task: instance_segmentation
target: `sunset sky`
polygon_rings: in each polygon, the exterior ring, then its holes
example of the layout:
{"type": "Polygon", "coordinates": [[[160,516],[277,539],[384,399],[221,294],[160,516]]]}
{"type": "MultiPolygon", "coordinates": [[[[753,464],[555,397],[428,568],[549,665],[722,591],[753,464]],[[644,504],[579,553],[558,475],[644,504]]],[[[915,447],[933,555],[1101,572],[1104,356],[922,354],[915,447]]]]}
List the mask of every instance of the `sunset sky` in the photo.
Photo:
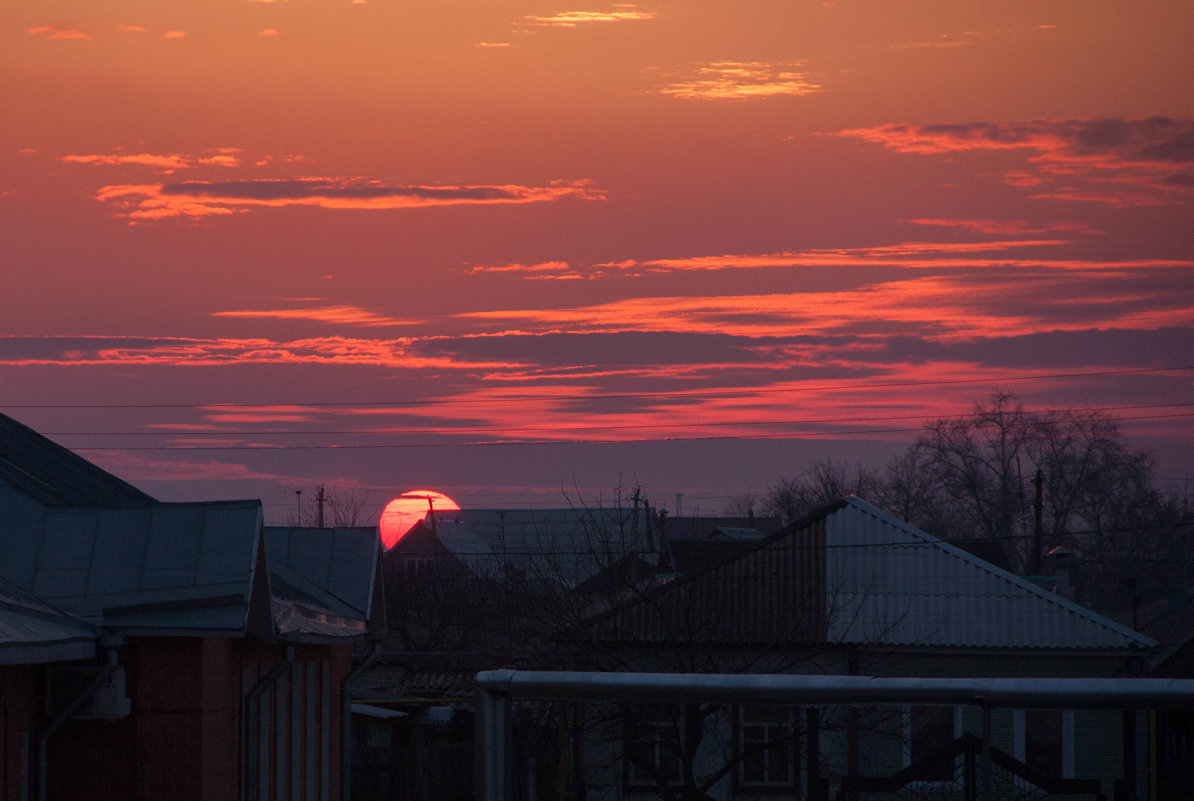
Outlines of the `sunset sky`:
{"type": "Polygon", "coordinates": [[[436,488],[466,507],[564,506],[564,490],[612,501],[615,485],[640,485],[654,503],[713,513],[822,457],[883,464],[931,417],[960,414],[994,390],[1014,391],[1032,408],[1099,408],[1122,418],[1133,444],[1156,451],[1161,485],[1181,488],[1194,458],[1194,2],[1081,0],[976,2],[949,0],[665,0],[643,3],[574,3],[561,0],[8,0],[0,8],[0,409],[164,500],[262,497],[268,519],[281,520],[300,491],[332,483],[366,492],[374,512],[407,489],[436,488]]]}

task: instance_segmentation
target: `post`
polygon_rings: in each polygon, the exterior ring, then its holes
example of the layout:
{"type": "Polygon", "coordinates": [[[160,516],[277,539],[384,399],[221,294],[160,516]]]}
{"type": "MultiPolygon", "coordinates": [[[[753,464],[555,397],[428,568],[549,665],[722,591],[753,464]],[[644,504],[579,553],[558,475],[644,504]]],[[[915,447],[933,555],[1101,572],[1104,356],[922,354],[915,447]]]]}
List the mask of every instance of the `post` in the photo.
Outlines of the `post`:
{"type": "Polygon", "coordinates": [[[1043,542],[1043,485],[1044,479],[1042,470],[1037,468],[1034,478],[1034,518],[1032,548],[1032,552],[1029,556],[1029,573],[1034,576],[1041,575],[1043,568],[1042,558],[1043,542]]]}
{"type": "Polygon", "coordinates": [[[982,706],[983,719],[982,723],[983,731],[982,739],[983,767],[983,801],[993,801],[993,778],[991,754],[991,742],[992,730],[991,719],[992,711],[990,705],[984,702],[982,706]]]}
{"type": "Polygon", "coordinates": [[[477,761],[477,788],[481,801],[505,801],[506,789],[507,715],[509,696],[496,690],[480,688],[477,693],[476,742],[479,751],[477,761]]]}
{"type": "Polygon", "coordinates": [[[318,487],[317,500],[318,527],[322,529],[324,526],[324,511],[325,499],[324,488],[322,485],[318,487]]]}

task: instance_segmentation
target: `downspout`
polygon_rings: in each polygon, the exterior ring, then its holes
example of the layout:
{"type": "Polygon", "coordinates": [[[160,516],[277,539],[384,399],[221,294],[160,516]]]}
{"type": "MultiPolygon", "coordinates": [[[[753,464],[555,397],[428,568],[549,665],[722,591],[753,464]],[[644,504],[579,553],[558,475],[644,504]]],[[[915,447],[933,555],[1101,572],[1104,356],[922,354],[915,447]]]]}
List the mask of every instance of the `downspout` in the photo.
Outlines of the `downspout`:
{"type": "Polygon", "coordinates": [[[352,747],[351,690],[352,684],[365,670],[369,668],[382,652],[382,643],[374,642],[370,652],[359,665],[350,671],[343,680],[342,688],[341,775],[341,801],[350,801],[351,791],[352,747]]]}
{"type": "Polygon", "coordinates": [[[293,645],[287,645],[285,658],[271,669],[244,697],[242,703],[241,728],[242,735],[241,740],[244,749],[243,760],[244,769],[241,797],[246,801],[253,797],[251,788],[255,786],[259,776],[253,759],[258,745],[256,737],[257,725],[249,725],[248,718],[255,702],[266,692],[274,686],[281,677],[289,671],[295,660],[295,649],[293,645]]]}
{"type": "Polygon", "coordinates": [[[80,693],[53,718],[39,729],[37,745],[37,782],[36,795],[37,801],[46,801],[48,789],[47,775],[48,743],[51,736],[71,717],[88,702],[97,690],[112,676],[118,666],[117,649],[127,643],[123,635],[116,635],[106,639],[103,645],[107,658],[106,663],[80,693]]]}

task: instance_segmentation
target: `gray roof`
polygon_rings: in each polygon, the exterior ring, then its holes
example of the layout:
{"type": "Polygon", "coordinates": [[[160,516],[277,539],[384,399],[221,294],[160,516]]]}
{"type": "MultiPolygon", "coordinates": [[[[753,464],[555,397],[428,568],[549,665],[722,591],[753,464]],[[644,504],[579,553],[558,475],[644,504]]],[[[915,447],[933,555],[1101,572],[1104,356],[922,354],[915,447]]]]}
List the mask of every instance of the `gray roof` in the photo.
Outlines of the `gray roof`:
{"type": "Polygon", "coordinates": [[[819,642],[905,648],[1034,649],[1127,652],[1155,647],[1156,641],[937,539],[853,496],[811,515],[719,565],[676,580],[592,619],[592,634],[604,642],[671,643],[677,625],[696,623],[697,636],[709,642],[741,645],[819,642]]]}
{"type": "Polygon", "coordinates": [[[265,534],[274,619],[280,637],[292,639],[319,639],[365,634],[372,613],[380,540],[377,527],[332,528],[266,527],[265,534]]]}
{"type": "Polygon", "coordinates": [[[0,581],[0,664],[26,664],[94,658],[99,633],[95,627],[64,614],[8,582],[0,581]]]}
{"type": "Polygon", "coordinates": [[[461,510],[436,512],[436,536],[441,543],[480,575],[491,575],[508,567],[533,579],[559,582],[573,587],[615,563],[628,553],[651,554],[657,551],[649,530],[651,514],[644,506],[636,511],[631,509],[581,508],[517,510],[461,510]]]}
{"type": "Polygon", "coordinates": [[[161,504],[139,508],[47,509],[38,528],[13,527],[0,530],[0,545],[7,557],[0,564],[0,577],[72,614],[95,623],[134,633],[200,632],[238,634],[246,629],[252,581],[259,547],[262,513],[259,500],[209,503],[161,504]]]}
{"type": "Polygon", "coordinates": [[[826,603],[829,610],[828,639],[833,642],[988,648],[1126,649],[1155,647],[1155,641],[928,534],[853,496],[825,515],[826,603]]]}
{"type": "Polygon", "coordinates": [[[6,415],[0,414],[0,483],[12,484],[44,506],[57,507],[73,506],[78,507],[138,506],[154,503],[154,499],[127,483],[6,415]]]}

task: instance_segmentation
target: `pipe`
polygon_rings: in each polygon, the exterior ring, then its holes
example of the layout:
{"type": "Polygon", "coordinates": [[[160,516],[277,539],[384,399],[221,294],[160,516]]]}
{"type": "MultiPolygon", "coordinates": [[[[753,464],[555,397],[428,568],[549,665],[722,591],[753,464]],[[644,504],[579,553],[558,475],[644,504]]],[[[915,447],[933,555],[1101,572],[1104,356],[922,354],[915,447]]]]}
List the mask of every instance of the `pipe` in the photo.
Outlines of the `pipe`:
{"type": "Polygon", "coordinates": [[[351,793],[351,775],[352,759],[351,686],[353,681],[372,665],[382,652],[382,643],[374,642],[370,652],[357,667],[352,669],[344,678],[342,684],[342,720],[341,743],[341,801],[350,801],[351,793]]]}
{"type": "Polygon", "coordinates": [[[125,642],[123,637],[113,637],[109,645],[105,646],[107,662],[75,698],[69,703],[53,718],[39,729],[37,748],[37,801],[46,801],[48,790],[47,768],[49,739],[63,724],[89,701],[94,694],[112,675],[118,666],[117,649],[125,642]]]}
{"type": "Polygon", "coordinates": [[[1194,708],[1194,679],[1052,678],[894,678],[839,675],[753,674],[699,674],[492,670],[477,673],[477,685],[482,690],[514,697],[583,700],[652,701],[738,701],[751,702],[972,705],[999,708],[1072,708],[1095,709],[1194,708]]]}

